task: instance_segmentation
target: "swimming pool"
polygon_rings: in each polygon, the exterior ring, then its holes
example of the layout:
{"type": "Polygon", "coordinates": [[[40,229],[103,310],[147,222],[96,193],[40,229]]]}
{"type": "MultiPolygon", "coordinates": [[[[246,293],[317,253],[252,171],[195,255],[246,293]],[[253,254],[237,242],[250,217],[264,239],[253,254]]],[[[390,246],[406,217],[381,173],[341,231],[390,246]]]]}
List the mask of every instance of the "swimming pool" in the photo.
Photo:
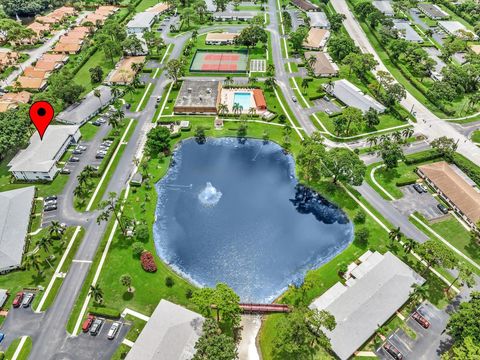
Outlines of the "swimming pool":
{"type": "Polygon", "coordinates": [[[252,95],[251,93],[245,92],[235,92],[234,95],[234,104],[239,103],[242,107],[244,111],[248,111],[252,105],[252,100],[251,102],[252,95]]]}

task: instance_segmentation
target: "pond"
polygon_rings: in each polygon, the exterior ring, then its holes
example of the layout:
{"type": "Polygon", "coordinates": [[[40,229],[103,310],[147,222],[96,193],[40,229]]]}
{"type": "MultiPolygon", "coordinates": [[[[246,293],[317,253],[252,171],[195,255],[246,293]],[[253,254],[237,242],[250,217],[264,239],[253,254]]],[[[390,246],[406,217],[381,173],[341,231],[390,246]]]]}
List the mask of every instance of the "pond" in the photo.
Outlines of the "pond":
{"type": "Polygon", "coordinates": [[[192,139],[183,141],[174,153],[171,166],[165,177],[156,184],[158,199],[154,229],[155,244],[160,257],[177,271],[197,284],[212,287],[218,282],[224,282],[233,288],[244,302],[269,302],[281,294],[291,283],[300,284],[308,270],[318,267],[346,248],[353,238],[353,226],[343,211],[316,193],[300,185],[295,177],[295,167],[293,157],[285,155],[280,145],[250,139],[241,144],[234,138],[208,139],[205,144],[198,144],[192,139]]]}

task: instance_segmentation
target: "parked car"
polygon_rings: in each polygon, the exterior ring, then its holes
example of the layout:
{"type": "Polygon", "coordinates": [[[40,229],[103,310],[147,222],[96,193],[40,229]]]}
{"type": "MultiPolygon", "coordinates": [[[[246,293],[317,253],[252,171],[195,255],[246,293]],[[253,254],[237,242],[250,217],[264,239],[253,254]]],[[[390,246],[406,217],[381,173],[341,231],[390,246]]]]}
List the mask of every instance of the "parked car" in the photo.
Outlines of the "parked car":
{"type": "Polygon", "coordinates": [[[414,184],[413,187],[417,192],[421,194],[424,193],[424,189],[418,184],[414,184]]]}
{"type": "Polygon", "coordinates": [[[107,120],[106,119],[102,117],[103,118],[99,118],[97,121],[101,124],[107,123],[106,122],[107,120]]]}
{"type": "Polygon", "coordinates": [[[118,322],[114,322],[110,328],[108,332],[107,337],[109,340],[113,340],[115,337],[117,333],[120,328],[121,324],[118,322]]]}
{"type": "Polygon", "coordinates": [[[333,113],[330,109],[326,108],[328,109],[325,109],[325,113],[328,115],[332,115],[333,113]]]}
{"type": "Polygon", "coordinates": [[[71,170],[67,168],[63,168],[61,171],[61,174],[70,174],[71,172],[71,170]]]}
{"type": "Polygon", "coordinates": [[[383,347],[387,353],[393,357],[394,359],[399,360],[403,359],[403,355],[401,353],[396,347],[391,344],[387,342],[383,345],[383,347]]]}
{"type": "Polygon", "coordinates": [[[52,205],[47,205],[44,207],[44,211],[52,211],[57,209],[57,205],[55,204],[50,204],[52,205]]]}
{"type": "Polygon", "coordinates": [[[16,308],[20,307],[20,306],[22,303],[24,297],[24,293],[22,292],[18,292],[15,297],[13,301],[13,307],[16,308]]]}
{"type": "Polygon", "coordinates": [[[97,126],[97,127],[103,125],[101,123],[97,121],[94,121],[93,120],[92,125],[97,126]]]}
{"type": "Polygon", "coordinates": [[[50,205],[58,204],[57,203],[57,199],[54,199],[50,200],[45,200],[44,203],[45,206],[50,205]]]}
{"type": "Polygon", "coordinates": [[[69,159],[69,162],[78,162],[81,160],[77,157],[73,156],[69,159]]]}
{"type": "Polygon", "coordinates": [[[99,154],[97,153],[95,157],[97,159],[103,159],[105,156],[105,154],[99,154]]]}
{"type": "Polygon", "coordinates": [[[77,155],[81,155],[83,152],[79,150],[75,149],[72,151],[72,154],[77,155]]]}
{"type": "Polygon", "coordinates": [[[6,336],[2,333],[0,333],[0,344],[2,342],[5,337],[6,336]]]}
{"type": "Polygon", "coordinates": [[[425,193],[428,193],[428,187],[424,184],[420,184],[421,187],[425,193]]]}
{"type": "Polygon", "coordinates": [[[45,196],[44,201],[56,200],[59,198],[55,195],[51,195],[51,196],[46,197],[45,196]]]}
{"type": "Polygon", "coordinates": [[[90,328],[90,333],[92,336],[96,336],[99,332],[103,324],[103,320],[97,318],[97,319],[94,320],[90,328]]]}
{"type": "Polygon", "coordinates": [[[83,152],[84,151],[88,148],[87,147],[83,145],[77,145],[76,150],[79,150],[83,152]]]}
{"type": "Polygon", "coordinates": [[[91,326],[95,319],[95,316],[90,314],[89,314],[86,320],[83,322],[82,327],[82,331],[86,333],[87,332],[89,331],[91,326]]]}
{"type": "Polygon", "coordinates": [[[412,318],[420,324],[423,328],[428,329],[430,325],[429,321],[417,311],[414,311],[412,315],[412,318]]]}
{"type": "Polygon", "coordinates": [[[437,208],[444,214],[448,214],[449,210],[449,209],[442,204],[437,204],[437,208]]]}
{"type": "Polygon", "coordinates": [[[31,302],[33,301],[34,295],[33,293],[26,293],[23,300],[22,305],[22,307],[26,308],[30,306],[31,302]]]}
{"type": "Polygon", "coordinates": [[[331,99],[326,95],[324,95],[323,99],[326,101],[330,101],[331,99]]]}
{"type": "Polygon", "coordinates": [[[158,104],[161,100],[161,96],[157,96],[156,101],[158,104]]]}

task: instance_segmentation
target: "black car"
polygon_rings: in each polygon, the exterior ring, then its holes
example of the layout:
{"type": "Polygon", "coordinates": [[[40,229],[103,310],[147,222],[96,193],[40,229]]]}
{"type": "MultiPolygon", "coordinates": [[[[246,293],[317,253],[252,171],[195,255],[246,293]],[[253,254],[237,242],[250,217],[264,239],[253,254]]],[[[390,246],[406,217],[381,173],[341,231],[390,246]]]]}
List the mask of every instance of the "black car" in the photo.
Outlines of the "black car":
{"type": "Polygon", "coordinates": [[[78,162],[81,160],[77,157],[73,156],[69,159],[69,162],[78,162]]]}
{"type": "Polygon", "coordinates": [[[46,205],[44,208],[44,211],[52,211],[57,209],[57,205],[55,204],[48,204],[50,205],[46,205]]]}
{"type": "Polygon", "coordinates": [[[101,123],[97,121],[93,121],[92,124],[92,125],[97,126],[98,126],[98,127],[102,125],[101,123]]]}
{"type": "Polygon", "coordinates": [[[401,360],[403,359],[403,355],[401,353],[396,347],[391,344],[387,342],[383,345],[384,350],[396,360],[401,360]]]}
{"type": "Polygon", "coordinates": [[[96,336],[100,331],[101,328],[103,324],[103,320],[96,318],[90,328],[90,333],[92,336],[96,336]]]}
{"type": "Polygon", "coordinates": [[[449,209],[442,204],[437,204],[437,208],[444,214],[448,214],[449,210],[449,209]]]}
{"type": "Polygon", "coordinates": [[[421,194],[424,193],[424,189],[418,184],[414,184],[413,187],[417,192],[421,194]]]}

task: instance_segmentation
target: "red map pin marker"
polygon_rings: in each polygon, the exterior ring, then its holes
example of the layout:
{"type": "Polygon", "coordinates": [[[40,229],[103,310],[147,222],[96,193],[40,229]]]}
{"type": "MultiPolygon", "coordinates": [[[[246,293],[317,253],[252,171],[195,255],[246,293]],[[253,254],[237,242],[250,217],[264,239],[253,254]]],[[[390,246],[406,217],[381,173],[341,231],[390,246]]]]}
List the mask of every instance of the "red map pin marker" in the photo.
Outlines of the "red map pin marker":
{"type": "Polygon", "coordinates": [[[29,115],[32,122],[36,128],[38,132],[41,140],[43,136],[47,128],[52,120],[54,116],[54,110],[50,103],[43,101],[39,101],[32,104],[29,111],[29,115]]]}

